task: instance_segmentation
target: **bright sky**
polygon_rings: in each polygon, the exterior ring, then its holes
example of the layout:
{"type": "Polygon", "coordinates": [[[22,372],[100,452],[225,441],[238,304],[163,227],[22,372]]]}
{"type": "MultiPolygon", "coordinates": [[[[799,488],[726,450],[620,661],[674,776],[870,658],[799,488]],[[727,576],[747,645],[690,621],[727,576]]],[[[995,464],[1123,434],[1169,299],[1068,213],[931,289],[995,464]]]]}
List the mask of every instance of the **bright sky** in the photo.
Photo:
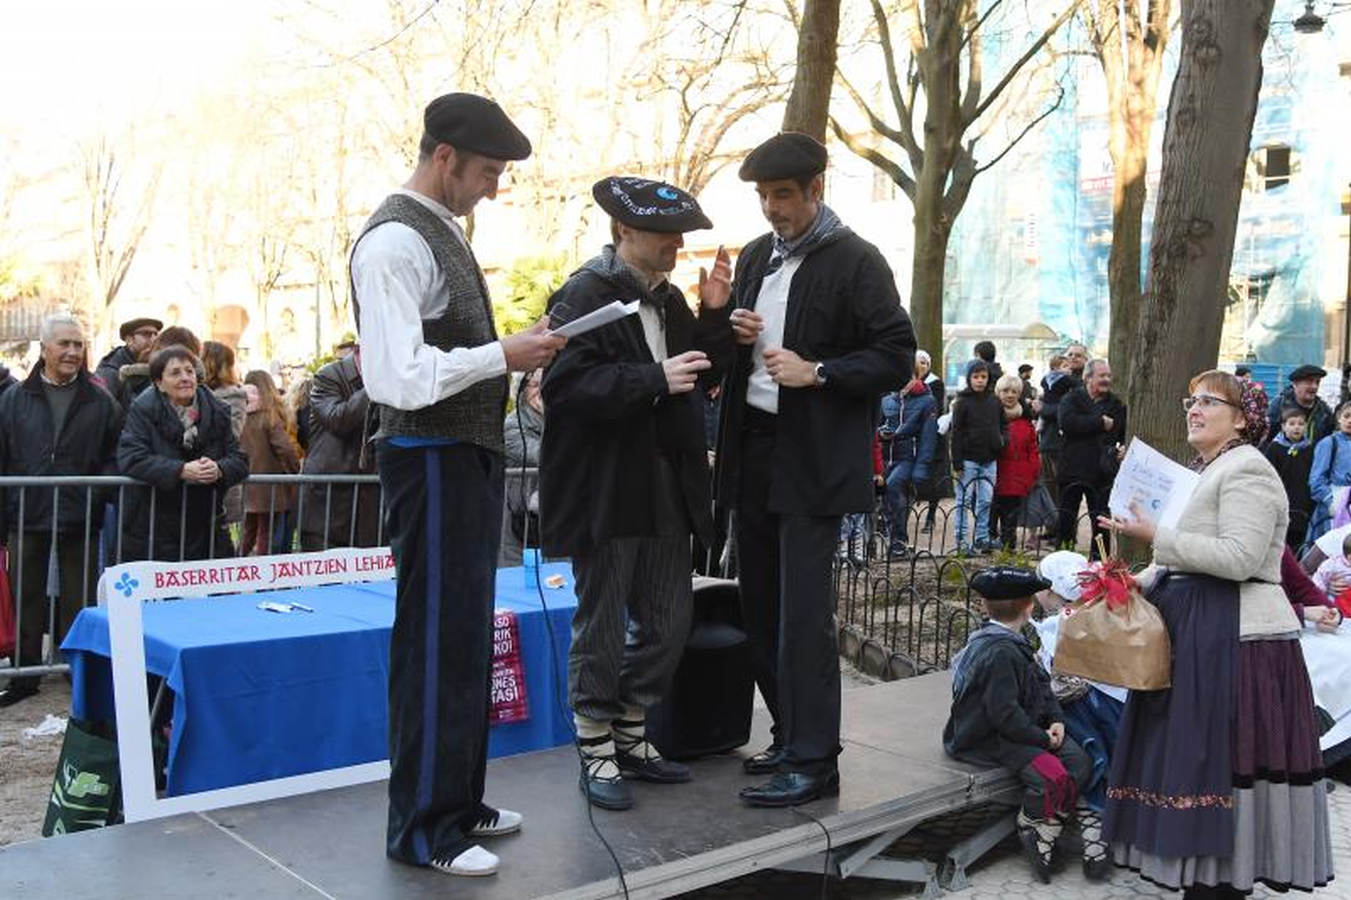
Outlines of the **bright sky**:
{"type": "Polygon", "coordinates": [[[84,131],[70,126],[75,117],[118,123],[150,110],[169,110],[199,90],[237,70],[266,34],[270,18],[265,0],[0,0],[0,124],[7,132],[17,126],[84,131]]]}

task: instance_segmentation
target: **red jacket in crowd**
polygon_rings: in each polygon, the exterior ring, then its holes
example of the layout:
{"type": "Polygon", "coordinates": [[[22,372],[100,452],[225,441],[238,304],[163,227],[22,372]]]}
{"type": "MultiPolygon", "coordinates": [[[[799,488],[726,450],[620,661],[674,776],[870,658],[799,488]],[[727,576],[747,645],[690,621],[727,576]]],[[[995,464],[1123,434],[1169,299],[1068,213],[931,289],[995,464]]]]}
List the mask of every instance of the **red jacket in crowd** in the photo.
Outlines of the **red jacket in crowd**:
{"type": "Polygon", "coordinates": [[[1030,418],[1023,416],[1007,424],[1007,441],[997,461],[997,468],[995,492],[996,496],[1022,497],[1028,495],[1036,485],[1040,474],[1041,466],[1036,431],[1030,418]]]}

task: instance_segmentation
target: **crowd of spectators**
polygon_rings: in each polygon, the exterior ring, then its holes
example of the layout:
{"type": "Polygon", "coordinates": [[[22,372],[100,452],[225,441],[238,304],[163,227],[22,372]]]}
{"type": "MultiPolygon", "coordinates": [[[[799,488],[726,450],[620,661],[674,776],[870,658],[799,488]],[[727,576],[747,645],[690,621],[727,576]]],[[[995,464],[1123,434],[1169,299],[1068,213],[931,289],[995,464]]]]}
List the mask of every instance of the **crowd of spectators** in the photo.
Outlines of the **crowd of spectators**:
{"type": "MultiPolygon", "coordinates": [[[[214,341],[201,342],[190,330],[148,318],[133,319],[119,328],[122,344],[105,354],[91,372],[83,327],[73,316],[51,315],[41,324],[39,357],[21,382],[0,366],[0,474],[28,478],[120,475],[137,480],[138,485],[9,487],[0,492],[0,540],[6,544],[8,577],[18,605],[18,666],[40,665],[47,630],[55,647],[81,607],[94,602],[97,573],[103,565],[136,560],[191,560],[290,551],[298,543],[303,550],[379,543],[379,486],[353,483],[306,483],[302,503],[294,485],[243,483],[252,474],[354,475],[374,473],[374,463],[365,445],[375,426],[352,343],[339,347],[339,358],[319,368],[315,376],[294,375],[284,395],[268,371],[254,369],[241,382],[232,348],[214,341]]],[[[37,677],[13,678],[0,694],[1,707],[36,693],[37,677]]]]}
{"type": "Polygon", "coordinates": [[[1026,540],[1061,545],[1076,544],[1083,506],[1092,520],[1105,513],[1111,485],[1124,450],[1127,428],[1126,405],[1112,391],[1111,368],[1105,359],[1091,359],[1083,344],[1073,343],[1050,358],[1039,388],[1033,380],[1034,367],[1026,362],[1005,374],[992,341],[980,341],[962,372],[962,385],[947,406],[943,382],[933,374],[928,353],[917,352],[915,379],[881,400],[878,435],[884,461],[884,510],[891,558],[906,558],[912,551],[909,517],[913,516],[921,534],[932,532],[936,503],[945,496],[955,496],[955,541],[960,553],[981,553],[1018,547],[1020,531],[1026,540]]]}

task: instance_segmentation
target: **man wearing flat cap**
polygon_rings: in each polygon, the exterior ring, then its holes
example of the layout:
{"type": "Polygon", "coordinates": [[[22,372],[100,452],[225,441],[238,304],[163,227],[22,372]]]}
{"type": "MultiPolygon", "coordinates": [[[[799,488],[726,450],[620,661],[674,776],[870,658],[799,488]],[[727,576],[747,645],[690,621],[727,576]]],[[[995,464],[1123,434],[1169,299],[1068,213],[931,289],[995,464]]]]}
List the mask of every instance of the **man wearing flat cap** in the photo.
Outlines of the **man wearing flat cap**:
{"type": "Polygon", "coordinates": [[[125,414],[131,402],[149,382],[148,375],[132,375],[128,380],[119,376],[123,367],[147,362],[152,346],[163,326],[161,320],[145,317],[140,317],[123,322],[119,329],[119,336],[123,343],[104,356],[95,368],[94,380],[105,388],[117,401],[125,414]]]}
{"type": "Polygon", "coordinates": [[[743,761],[747,773],[774,775],[768,782],[741,791],[745,803],[766,806],[795,805],[838,790],[840,695],[837,635],[831,568],[842,515],[871,510],[874,500],[871,448],[881,395],[908,382],[916,349],[912,326],[899,301],[893,275],[878,250],[850,230],[822,200],[827,149],[808,135],[784,132],[755,148],[740,167],[741,180],[754,182],[761,209],[773,230],[748,244],[737,261],[731,319],[738,347],[724,391],[717,463],[717,497],[720,511],[734,509],[743,617],[752,645],[757,682],[774,720],[772,745],[743,761]]]}
{"type": "Polygon", "coordinates": [[[542,387],[546,416],[541,448],[542,544],[547,555],[572,557],[578,599],[569,654],[569,695],[584,760],[579,785],[592,804],[609,809],[626,809],[634,802],[625,778],[673,784],[690,780],[688,767],[663,759],[645,739],[644,708],[662,699],[688,634],[692,601],[690,535],[711,541],[712,527],[709,475],[704,437],[702,391],[718,382],[734,348],[727,316],[731,269],[728,253],[719,248],[711,274],[701,272],[697,315],[669,279],[685,232],[713,227],[691,195],[671,185],[642,178],[610,177],[595,183],[592,196],[611,219],[612,244],[577,270],[548,302],[552,317],[570,320],[616,301],[639,300],[638,313],[572,338],[546,372],[542,387]]]}
{"type": "Polygon", "coordinates": [[[370,401],[380,406],[376,453],[397,580],[389,675],[390,764],[387,856],[461,876],[495,873],[499,859],[474,841],[517,830],[521,816],[483,804],[488,729],[492,618],[503,496],[504,419],[508,371],[530,371],[548,362],[565,341],[547,334],[547,321],[501,340],[496,335],[486,283],[456,217],[468,215],[482,198],[492,199],[508,163],[529,156],[531,144],[495,102],[472,94],[454,93],[434,99],[426,109],[417,165],[408,181],[379,205],[356,240],[351,259],[351,279],[358,324],[362,376],[370,401]]]}
{"type": "Polygon", "coordinates": [[[1276,400],[1268,405],[1268,442],[1281,433],[1282,418],[1289,410],[1297,409],[1303,412],[1306,418],[1306,437],[1312,447],[1336,429],[1332,410],[1318,395],[1318,388],[1327,371],[1315,365],[1303,364],[1291,371],[1288,377],[1289,383],[1276,400]]]}

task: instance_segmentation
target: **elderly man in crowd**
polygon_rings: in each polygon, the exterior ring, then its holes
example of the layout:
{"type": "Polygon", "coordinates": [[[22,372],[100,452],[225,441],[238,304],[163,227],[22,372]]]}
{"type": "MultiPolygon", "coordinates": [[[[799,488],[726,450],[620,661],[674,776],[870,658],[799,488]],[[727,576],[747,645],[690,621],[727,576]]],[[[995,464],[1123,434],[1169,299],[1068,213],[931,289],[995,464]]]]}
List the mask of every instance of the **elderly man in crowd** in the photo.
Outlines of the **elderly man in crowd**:
{"type": "MultiPolygon", "coordinates": [[[[10,476],[87,476],[116,474],[116,450],[123,414],[113,399],[95,383],[85,367],[85,341],[80,324],[70,316],[54,315],[44,320],[40,329],[41,357],[26,380],[0,396],[0,473],[10,476]]],[[[98,516],[87,517],[85,490],[78,488],[51,489],[36,487],[24,490],[8,488],[0,505],[1,534],[8,538],[10,583],[20,601],[18,661],[20,666],[40,665],[43,639],[49,620],[55,623],[50,643],[56,647],[80,608],[93,600],[98,554],[98,516]]],[[[39,677],[14,678],[0,695],[0,707],[11,705],[38,692],[39,677]]]]}
{"type": "MultiPolygon", "coordinates": [[[[370,474],[375,472],[375,452],[368,444],[373,417],[357,355],[347,354],[321,367],[314,375],[307,408],[309,445],[301,467],[302,474],[370,474]]],[[[380,509],[378,488],[374,485],[330,484],[302,485],[301,547],[308,552],[332,547],[368,547],[377,545],[380,509]]]]}
{"type": "Polygon", "coordinates": [[[163,329],[163,323],[157,319],[142,317],[132,319],[121,324],[118,334],[124,343],[112,350],[101,359],[96,368],[94,376],[111,394],[125,412],[132,400],[148,383],[148,379],[140,378],[130,387],[119,375],[123,366],[148,363],[150,353],[157,337],[163,329]]]}
{"type": "Polygon", "coordinates": [[[1305,364],[1293,369],[1288,377],[1290,383],[1281,393],[1276,401],[1268,405],[1268,442],[1281,432],[1282,417],[1285,411],[1296,408],[1304,412],[1306,420],[1305,437],[1312,447],[1336,429],[1333,413],[1329,406],[1318,395],[1318,388],[1327,372],[1316,365],[1305,364]]]}
{"type": "MultiPolygon", "coordinates": [[[[1060,518],[1057,543],[1063,545],[1076,543],[1078,528],[1078,512],[1081,502],[1087,502],[1094,535],[1105,534],[1098,526],[1099,517],[1108,517],[1108,500],[1125,442],[1127,412],[1125,404],[1111,391],[1112,375],[1107,359],[1092,359],[1084,368],[1084,385],[1069,392],[1059,404],[1058,421],[1063,440],[1059,468],[1060,518]]],[[[1089,558],[1096,558],[1098,551],[1094,540],[1089,558]]]]}

